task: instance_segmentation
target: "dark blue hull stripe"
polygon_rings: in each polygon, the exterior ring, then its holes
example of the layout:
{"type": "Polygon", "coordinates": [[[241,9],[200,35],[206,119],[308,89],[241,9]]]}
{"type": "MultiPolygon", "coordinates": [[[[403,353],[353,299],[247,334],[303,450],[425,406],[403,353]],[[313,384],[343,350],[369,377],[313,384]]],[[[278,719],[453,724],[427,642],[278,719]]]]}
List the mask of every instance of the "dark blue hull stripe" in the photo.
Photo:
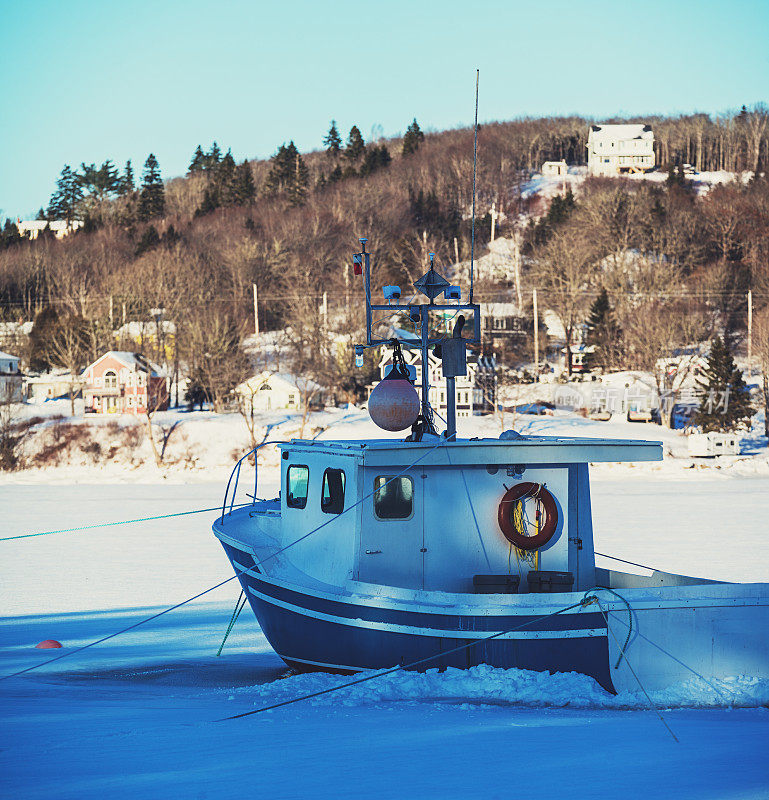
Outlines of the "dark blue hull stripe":
{"type": "MultiPolygon", "coordinates": [[[[449,666],[463,668],[483,664],[506,668],[512,667],[542,671],[576,671],[590,675],[609,691],[614,691],[610,678],[606,622],[600,613],[583,613],[554,616],[542,620],[530,615],[510,614],[490,616],[437,614],[428,612],[370,607],[349,602],[330,600],[270,583],[252,574],[242,574],[239,579],[266,637],[277,654],[291,666],[301,670],[319,669],[343,672],[386,668],[435,656],[423,669],[449,666]],[[482,641],[486,636],[526,625],[491,641],[482,641]],[[457,646],[472,643],[467,649],[445,656],[440,654],[457,646]]],[[[244,566],[255,563],[247,554],[225,545],[228,557],[244,566]]]]}
{"type": "Polygon", "coordinates": [[[251,594],[249,600],[265,635],[277,654],[288,664],[300,670],[325,670],[351,672],[368,669],[381,669],[429,658],[429,662],[421,665],[420,669],[451,667],[467,668],[483,664],[504,668],[514,668],[554,672],[579,672],[592,676],[607,690],[614,691],[609,674],[607,636],[478,640],[414,634],[346,625],[307,616],[299,612],[283,608],[251,594]],[[463,644],[471,645],[463,650],[443,655],[447,651],[463,644]]]}

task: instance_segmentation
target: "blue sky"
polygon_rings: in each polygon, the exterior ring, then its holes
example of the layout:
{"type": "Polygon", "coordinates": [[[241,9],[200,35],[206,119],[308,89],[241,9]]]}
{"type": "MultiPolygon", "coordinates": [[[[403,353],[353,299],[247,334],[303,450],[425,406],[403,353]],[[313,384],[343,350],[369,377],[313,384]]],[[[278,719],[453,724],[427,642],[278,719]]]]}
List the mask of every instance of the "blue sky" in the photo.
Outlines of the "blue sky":
{"type": "Polygon", "coordinates": [[[592,116],[662,112],[719,111],[769,99],[769,2],[716,2],[684,0],[548,2],[424,0],[249,2],[245,0],[126,2],[0,2],[0,209],[3,216],[30,215],[47,202],[62,165],[132,159],[137,175],[149,151],[157,155],[165,178],[183,173],[197,143],[206,147],[215,139],[238,159],[270,156],[281,142],[293,139],[302,151],[318,147],[332,117],[344,132],[357,123],[367,139],[373,125],[381,125],[386,135],[400,133],[415,115],[424,128],[442,129],[472,122],[475,68],[481,68],[480,120],[574,113],[592,116]]]}

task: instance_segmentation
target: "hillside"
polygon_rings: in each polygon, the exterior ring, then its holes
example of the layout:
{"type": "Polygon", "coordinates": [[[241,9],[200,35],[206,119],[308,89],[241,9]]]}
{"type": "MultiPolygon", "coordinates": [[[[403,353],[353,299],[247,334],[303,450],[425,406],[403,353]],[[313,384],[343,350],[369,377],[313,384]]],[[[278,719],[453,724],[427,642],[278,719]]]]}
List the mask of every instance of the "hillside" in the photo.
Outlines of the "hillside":
{"type": "MultiPolygon", "coordinates": [[[[156,163],[148,163],[142,186],[130,188],[122,176],[115,191],[105,189],[95,166],[74,207],[60,191],[51,206],[84,216],[83,228],[59,241],[46,234],[31,242],[5,237],[0,254],[0,309],[6,322],[37,321],[28,340],[8,325],[2,346],[20,354],[26,369],[66,368],[75,371],[112,346],[136,347],[205,393],[219,409],[233,384],[259,365],[260,353],[244,359],[239,343],[253,330],[253,285],[258,287],[260,329],[280,331],[290,368],[333,389],[339,400],[360,399],[372,372],[354,370],[351,344],[361,334],[362,316],[349,258],[359,236],[367,236],[376,267],[375,284],[410,284],[425,268],[428,252],[435,252],[441,269],[469,258],[473,131],[464,129],[422,134],[415,120],[405,137],[366,143],[351,135],[346,145],[301,155],[291,144],[281,146],[272,160],[237,163],[217,146],[194,151],[189,175],[163,183],[156,163]],[[175,324],[174,341],[117,342],[115,332],[125,321],[153,322],[159,315],[175,324]]],[[[590,120],[575,118],[527,119],[483,125],[478,136],[477,254],[483,258],[491,232],[491,211],[496,212],[496,238],[518,239],[523,254],[521,283],[513,289],[510,266],[477,274],[475,300],[520,300],[517,314],[531,316],[531,288],[539,288],[542,306],[552,308],[569,334],[589,316],[592,302],[605,289],[622,342],[605,356],[605,366],[646,369],[681,347],[724,332],[739,344],[745,330],[745,295],[751,288],[758,322],[769,299],[769,185],[764,177],[748,178],[769,154],[766,109],[760,106],[731,115],[647,119],[655,130],[658,170],[646,180],[584,178],[573,168],[568,192],[536,175],[544,159],[562,159],[581,165],[590,120]],[[720,172],[707,193],[674,164],[720,172]],[[648,319],[672,321],[649,348],[640,345],[649,335],[648,319]],[[739,174],[744,179],[717,182],[739,174]]],[[[502,364],[512,366],[532,360],[531,343],[527,337],[508,347],[490,342],[502,364]]]]}

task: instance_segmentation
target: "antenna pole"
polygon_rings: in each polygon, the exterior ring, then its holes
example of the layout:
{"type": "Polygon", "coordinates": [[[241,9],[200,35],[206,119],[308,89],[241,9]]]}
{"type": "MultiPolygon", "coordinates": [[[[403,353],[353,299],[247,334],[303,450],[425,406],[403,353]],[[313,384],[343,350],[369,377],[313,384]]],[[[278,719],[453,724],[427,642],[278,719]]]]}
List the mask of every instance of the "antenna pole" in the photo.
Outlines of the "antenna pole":
{"type": "Polygon", "coordinates": [[[475,233],[476,185],[477,149],[478,117],[478,100],[479,68],[476,73],[475,113],[474,132],[473,171],[472,202],[471,239],[470,289],[469,296],[470,305],[473,303],[474,274],[474,255],[475,233]]]}

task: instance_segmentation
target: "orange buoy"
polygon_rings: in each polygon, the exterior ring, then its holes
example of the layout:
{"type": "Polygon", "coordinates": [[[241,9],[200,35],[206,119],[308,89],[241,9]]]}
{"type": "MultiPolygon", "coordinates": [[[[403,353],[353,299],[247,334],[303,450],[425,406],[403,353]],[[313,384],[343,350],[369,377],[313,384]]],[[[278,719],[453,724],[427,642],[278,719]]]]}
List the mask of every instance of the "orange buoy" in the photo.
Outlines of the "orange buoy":
{"type": "Polygon", "coordinates": [[[388,431],[399,431],[411,427],[420,412],[420,402],[416,391],[408,379],[394,369],[375,387],[370,396],[368,406],[369,415],[376,425],[388,431]]]}
{"type": "Polygon", "coordinates": [[[46,640],[42,641],[36,645],[36,649],[51,649],[62,648],[62,645],[59,641],[51,639],[46,640]]]}

